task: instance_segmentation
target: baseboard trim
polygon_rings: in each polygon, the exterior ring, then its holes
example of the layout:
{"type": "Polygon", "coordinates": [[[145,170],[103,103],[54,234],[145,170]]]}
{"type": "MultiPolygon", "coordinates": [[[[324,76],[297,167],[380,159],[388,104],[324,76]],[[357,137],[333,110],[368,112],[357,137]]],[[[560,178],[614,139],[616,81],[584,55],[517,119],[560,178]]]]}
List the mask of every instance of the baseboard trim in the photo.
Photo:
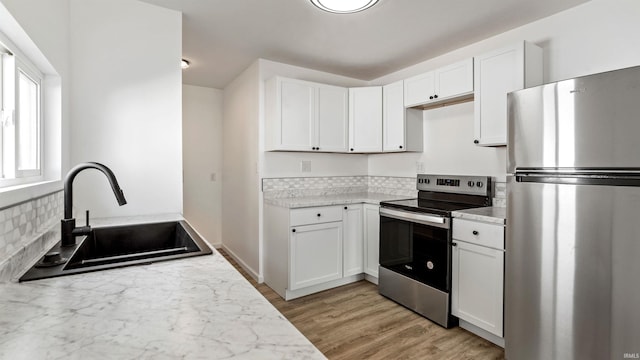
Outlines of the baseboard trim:
{"type": "Polygon", "coordinates": [[[322,291],[337,287],[351,283],[359,281],[364,279],[364,274],[358,274],[316,285],[307,287],[293,291],[286,289],[285,298],[288,301],[297,298],[305,296],[322,291]]]}
{"type": "Polygon", "coordinates": [[[262,276],[261,276],[249,266],[239,257],[231,250],[223,244],[221,244],[221,248],[240,265],[251,277],[259,283],[265,282],[264,281],[264,280],[262,276]]]}
{"type": "Polygon", "coordinates": [[[491,333],[472,324],[464,320],[459,319],[459,327],[460,327],[470,332],[491,342],[503,348],[504,348],[505,344],[504,338],[491,333]]]}

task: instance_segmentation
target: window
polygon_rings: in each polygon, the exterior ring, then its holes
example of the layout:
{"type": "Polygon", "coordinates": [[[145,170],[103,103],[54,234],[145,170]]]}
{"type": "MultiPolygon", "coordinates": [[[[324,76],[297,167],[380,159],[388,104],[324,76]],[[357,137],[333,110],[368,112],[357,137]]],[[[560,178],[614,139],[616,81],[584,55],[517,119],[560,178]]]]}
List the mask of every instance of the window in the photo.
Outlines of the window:
{"type": "Polygon", "coordinates": [[[19,57],[1,44],[0,45],[1,62],[0,81],[1,116],[0,121],[0,187],[20,184],[42,180],[42,109],[41,105],[42,99],[41,93],[43,75],[24,57],[19,57]]]}

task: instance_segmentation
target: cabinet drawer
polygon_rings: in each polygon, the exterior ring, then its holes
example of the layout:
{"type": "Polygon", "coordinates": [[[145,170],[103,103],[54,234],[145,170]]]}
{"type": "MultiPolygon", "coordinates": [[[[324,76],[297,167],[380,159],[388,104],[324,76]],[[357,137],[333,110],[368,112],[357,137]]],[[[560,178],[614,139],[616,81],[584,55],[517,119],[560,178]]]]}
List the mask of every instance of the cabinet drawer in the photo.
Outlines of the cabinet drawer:
{"type": "Polygon", "coordinates": [[[290,226],[297,226],[301,225],[314,224],[338,221],[342,221],[342,212],[343,206],[326,206],[322,207],[315,207],[294,209],[290,211],[290,226]]]}
{"type": "Polygon", "coordinates": [[[455,239],[472,243],[483,246],[486,246],[498,249],[504,249],[504,226],[479,222],[453,218],[452,237],[455,239]]]}

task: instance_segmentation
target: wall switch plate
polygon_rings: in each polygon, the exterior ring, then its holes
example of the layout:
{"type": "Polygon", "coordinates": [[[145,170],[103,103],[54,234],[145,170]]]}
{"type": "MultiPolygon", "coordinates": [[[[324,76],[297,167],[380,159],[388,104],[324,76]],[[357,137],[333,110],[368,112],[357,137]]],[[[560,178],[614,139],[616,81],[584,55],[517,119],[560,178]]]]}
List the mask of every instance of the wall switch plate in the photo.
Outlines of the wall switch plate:
{"type": "Polygon", "coordinates": [[[300,168],[301,172],[311,172],[311,161],[305,160],[304,160],[300,162],[300,168]]]}
{"type": "Polygon", "coordinates": [[[419,173],[423,173],[424,171],[424,162],[418,162],[420,161],[416,162],[416,172],[419,173]]]}

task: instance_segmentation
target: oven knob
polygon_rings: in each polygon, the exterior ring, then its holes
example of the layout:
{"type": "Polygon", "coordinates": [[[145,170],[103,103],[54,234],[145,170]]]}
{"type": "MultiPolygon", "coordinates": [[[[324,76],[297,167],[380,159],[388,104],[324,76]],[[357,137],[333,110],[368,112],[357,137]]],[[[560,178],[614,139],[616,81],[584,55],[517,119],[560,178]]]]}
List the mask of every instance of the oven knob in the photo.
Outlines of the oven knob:
{"type": "Polygon", "coordinates": [[[483,185],[484,184],[480,181],[479,180],[476,184],[477,187],[482,187],[483,185]]]}
{"type": "Polygon", "coordinates": [[[434,268],[434,265],[432,261],[428,261],[427,263],[427,267],[430,271],[431,270],[434,268]]]}
{"type": "Polygon", "coordinates": [[[430,182],[430,179],[424,179],[424,183],[427,184],[431,183],[430,182]]]}
{"type": "Polygon", "coordinates": [[[423,183],[423,179],[418,179],[418,183],[423,183]]]}
{"type": "Polygon", "coordinates": [[[475,185],[473,181],[468,181],[468,186],[470,187],[474,187],[474,185],[475,185]]]}

